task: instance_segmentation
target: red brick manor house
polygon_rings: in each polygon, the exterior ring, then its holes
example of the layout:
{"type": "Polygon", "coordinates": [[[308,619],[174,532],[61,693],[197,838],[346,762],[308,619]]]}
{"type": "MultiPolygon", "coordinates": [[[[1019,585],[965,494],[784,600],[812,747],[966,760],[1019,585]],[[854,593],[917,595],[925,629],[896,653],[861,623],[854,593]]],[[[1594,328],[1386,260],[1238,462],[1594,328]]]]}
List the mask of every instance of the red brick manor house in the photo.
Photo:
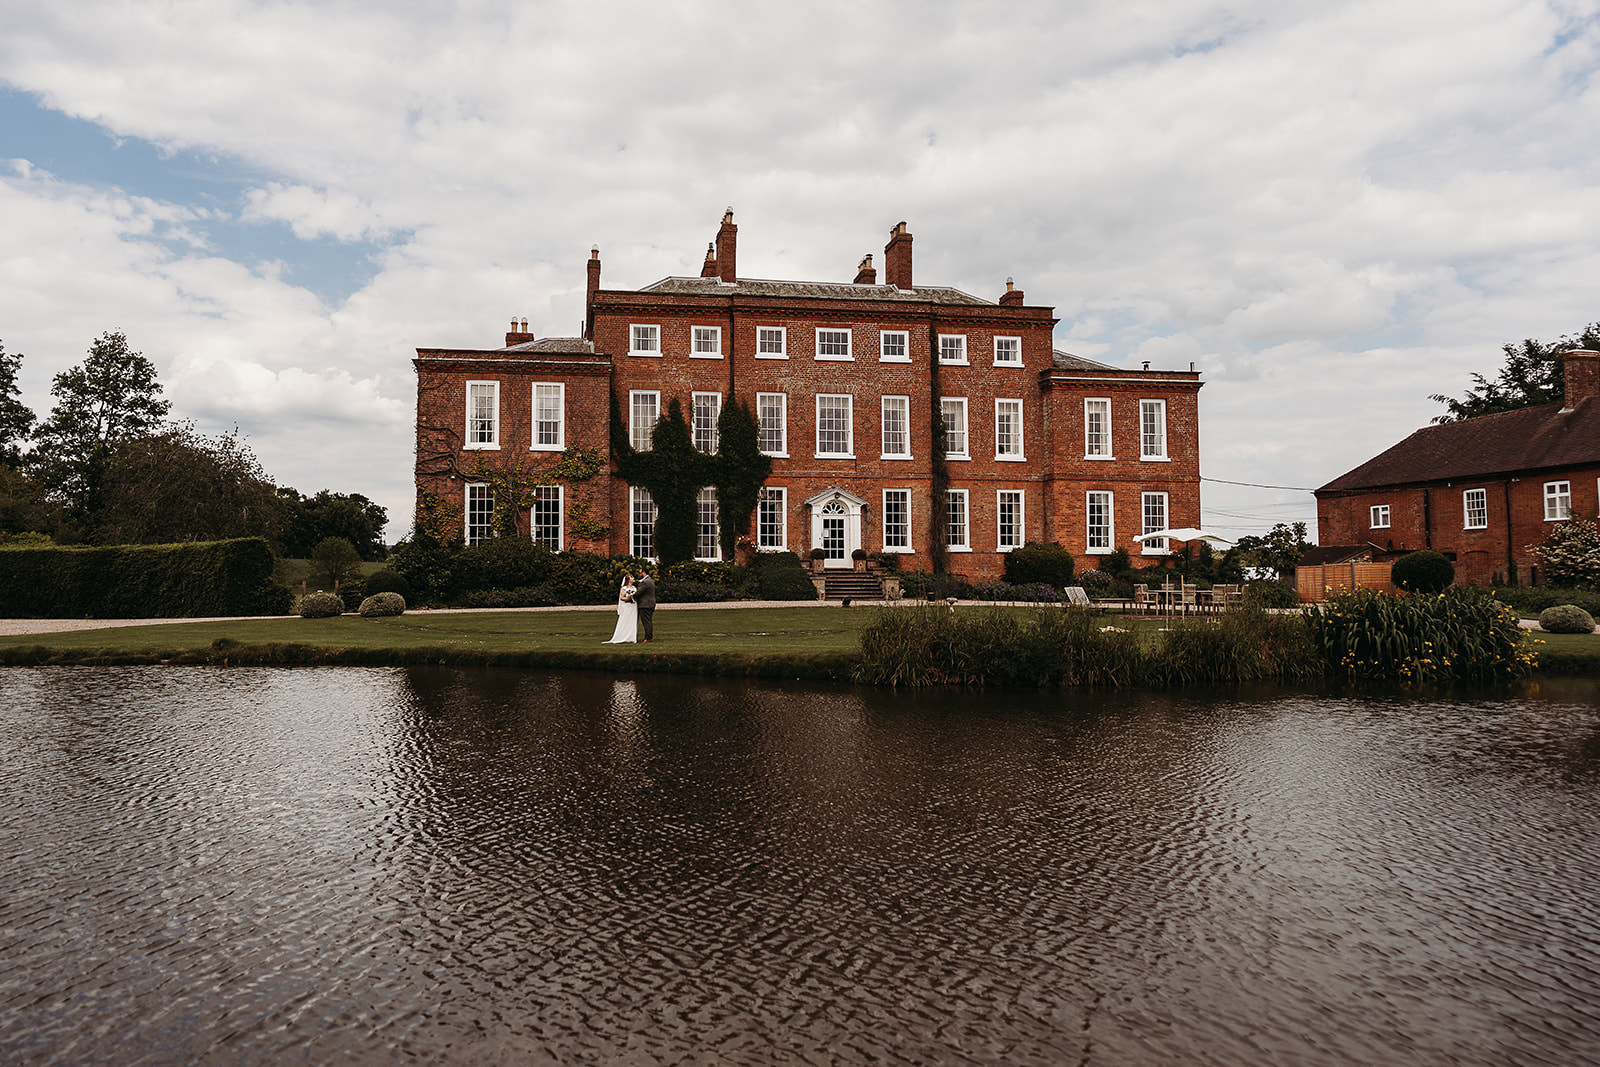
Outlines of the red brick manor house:
{"type": "MultiPolygon", "coordinates": [[[[646,490],[623,483],[609,462],[609,407],[614,394],[634,448],[649,449],[651,429],[676,398],[700,449],[717,450],[717,418],[727,397],[749,404],[760,424],[760,448],[774,459],[752,523],[752,535],[761,550],[824,551],[827,567],[849,568],[853,549],[903,554],[906,569],[928,569],[936,522],[942,527],[949,569],[978,580],[1000,575],[1006,552],[1029,541],[1059,541],[1086,567],[1121,546],[1137,560],[1166,551],[1131,539],[1150,530],[1199,525],[1198,373],[1120,369],[1053,350],[1053,307],[1028,304],[1010,281],[996,302],[951,288],[914,284],[911,234],[902,222],[890,232],[881,284],[868,254],[850,282],[775,281],[741,277],[737,271],[736,227],[727,212],[699,277],[670,277],[636,290],[602,289],[598,249],[587,263],[587,327],[583,338],[537,338],[515,320],[502,348],[417,350],[417,512],[473,543],[509,527],[556,548],[654,557],[654,506],[646,490]],[[948,487],[934,500],[934,448],[942,448],[948,487]],[[934,411],[943,418],[943,441],[933,440],[934,411]]],[[[718,559],[716,490],[699,493],[700,557],[718,559]]]]}

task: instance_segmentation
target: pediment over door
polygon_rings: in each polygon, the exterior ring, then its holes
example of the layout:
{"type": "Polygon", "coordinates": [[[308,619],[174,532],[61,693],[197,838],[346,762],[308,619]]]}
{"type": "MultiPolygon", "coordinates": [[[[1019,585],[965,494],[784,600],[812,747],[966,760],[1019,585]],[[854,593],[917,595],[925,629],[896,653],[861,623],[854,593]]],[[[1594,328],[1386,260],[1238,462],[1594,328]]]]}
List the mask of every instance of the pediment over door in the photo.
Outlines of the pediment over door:
{"type": "Polygon", "coordinates": [[[827,503],[835,501],[840,502],[853,511],[857,511],[869,504],[867,500],[841,487],[832,486],[807,499],[803,503],[814,510],[819,509],[827,503]]]}

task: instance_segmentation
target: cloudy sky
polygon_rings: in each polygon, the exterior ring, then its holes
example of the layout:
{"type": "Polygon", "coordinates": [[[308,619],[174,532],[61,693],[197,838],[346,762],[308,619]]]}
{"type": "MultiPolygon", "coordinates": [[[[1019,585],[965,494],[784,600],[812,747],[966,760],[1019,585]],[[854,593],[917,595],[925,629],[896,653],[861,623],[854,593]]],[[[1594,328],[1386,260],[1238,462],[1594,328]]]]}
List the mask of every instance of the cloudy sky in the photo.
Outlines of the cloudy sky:
{"type": "Polygon", "coordinates": [[[696,273],[724,207],[736,208],[742,275],[846,281],[902,218],[916,235],[917,279],[996,298],[1011,275],[1032,302],[1056,306],[1058,347],[1120,365],[1201,369],[1205,521],[1236,536],[1315,514],[1310,494],[1225,484],[1316,487],[1437,415],[1429,393],[1462,393],[1473,371],[1494,372],[1503,342],[1574,332],[1600,317],[1600,0],[1317,0],[736,4],[178,0],[143,2],[0,4],[0,341],[24,355],[23,398],[43,416],[51,375],[80,361],[95,336],[117,327],[156,364],[177,413],[213,433],[239,426],[280,485],[364,492],[390,508],[392,539],[409,530],[416,346],[494,347],[515,315],[541,335],[578,333],[588,247],[600,245],[608,288],[696,273]]]}

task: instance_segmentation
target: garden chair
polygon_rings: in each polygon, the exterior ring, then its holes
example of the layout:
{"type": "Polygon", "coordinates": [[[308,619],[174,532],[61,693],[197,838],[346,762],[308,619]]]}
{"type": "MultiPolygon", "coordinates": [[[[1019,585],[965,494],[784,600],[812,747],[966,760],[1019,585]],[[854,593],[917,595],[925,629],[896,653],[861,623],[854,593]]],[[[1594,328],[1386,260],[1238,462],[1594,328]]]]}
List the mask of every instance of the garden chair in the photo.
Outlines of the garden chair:
{"type": "Polygon", "coordinates": [[[1154,598],[1150,591],[1148,584],[1136,583],[1133,587],[1133,593],[1132,606],[1141,614],[1147,614],[1155,604],[1154,598]]]}
{"type": "Polygon", "coordinates": [[[1091,608],[1095,606],[1087,595],[1085,588],[1081,587],[1067,587],[1064,591],[1067,605],[1074,607],[1091,608]]]}

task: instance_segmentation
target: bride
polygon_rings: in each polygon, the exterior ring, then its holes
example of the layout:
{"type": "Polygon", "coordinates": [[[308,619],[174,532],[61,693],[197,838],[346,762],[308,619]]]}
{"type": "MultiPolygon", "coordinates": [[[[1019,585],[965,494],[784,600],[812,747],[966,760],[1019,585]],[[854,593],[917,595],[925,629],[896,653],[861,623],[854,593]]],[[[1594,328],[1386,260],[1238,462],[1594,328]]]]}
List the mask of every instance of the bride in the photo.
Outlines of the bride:
{"type": "Polygon", "coordinates": [[[614,633],[607,643],[637,643],[637,606],[634,601],[635,585],[631,575],[625,575],[620,588],[617,608],[618,619],[614,633]]]}

